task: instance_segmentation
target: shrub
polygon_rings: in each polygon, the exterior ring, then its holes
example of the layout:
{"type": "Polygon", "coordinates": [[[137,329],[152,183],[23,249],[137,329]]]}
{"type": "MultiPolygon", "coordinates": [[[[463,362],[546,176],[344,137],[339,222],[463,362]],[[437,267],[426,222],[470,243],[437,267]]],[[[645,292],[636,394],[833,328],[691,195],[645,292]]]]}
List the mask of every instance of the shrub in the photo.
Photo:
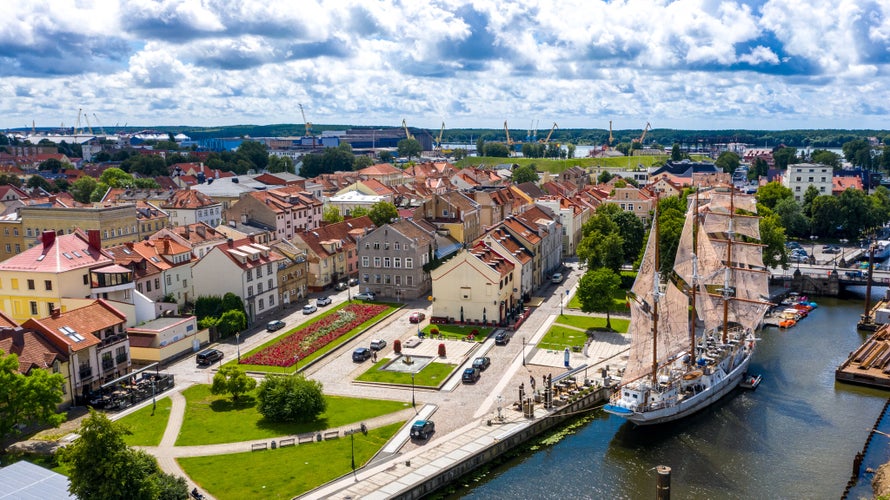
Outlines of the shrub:
{"type": "Polygon", "coordinates": [[[400,354],[401,352],[401,341],[398,339],[396,339],[393,344],[393,349],[396,354],[400,354]]]}
{"type": "Polygon", "coordinates": [[[307,379],[301,374],[288,376],[272,375],[267,377],[260,385],[257,392],[258,405],[257,410],[267,419],[278,422],[311,422],[326,410],[326,401],[323,395],[321,382],[307,379]]]}
{"type": "Polygon", "coordinates": [[[446,348],[444,343],[440,343],[438,347],[438,355],[441,357],[446,357],[446,348]]]}
{"type": "Polygon", "coordinates": [[[478,335],[479,333],[478,329],[473,329],[470,334],[470,335],[474,337],[478,335]]]}
{"type": "Polygon", "coordinates": [[[435,336],[439,335],[439,331],[437,328],[433,328],[430,330],[430,334],[433,336],[435,336]]]}
{"type": "Polygon", "coordinates": [[[215,395],[226,394],[232,394],[233,400],[237,401],[239,396],[252,390],[256,387],[256,380],[248,376],[240,367],[234,366],[222,366],[214,376],[211,388],[211,393],[215,395]]]}

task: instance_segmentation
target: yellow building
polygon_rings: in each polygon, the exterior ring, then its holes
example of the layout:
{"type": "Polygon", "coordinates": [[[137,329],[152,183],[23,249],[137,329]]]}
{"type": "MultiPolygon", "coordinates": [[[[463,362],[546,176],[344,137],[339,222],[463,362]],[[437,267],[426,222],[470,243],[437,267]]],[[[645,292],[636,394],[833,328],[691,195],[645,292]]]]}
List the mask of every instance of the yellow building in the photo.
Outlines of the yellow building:
{"type": "Polygon", "coordinates": [[[6,216],[0,217],[0,261],[7,259],[22,252],[25,248],[23,230],[20,217],[17,214],[13,213],[6,216]]]}
{"type": "Polygon", "coordinates": [[[20,211],[24,233],[25,242],[29,248],[40,244],[40,238],[44,231],[55,231],[61,234],[71,234],[78,228],[85,231],[98,230],[104,247],[139,241],[140,237],[136,206],[132,204],[125,205],[80,207],[38,207],[34,206],[22,207],[20,211]]]}

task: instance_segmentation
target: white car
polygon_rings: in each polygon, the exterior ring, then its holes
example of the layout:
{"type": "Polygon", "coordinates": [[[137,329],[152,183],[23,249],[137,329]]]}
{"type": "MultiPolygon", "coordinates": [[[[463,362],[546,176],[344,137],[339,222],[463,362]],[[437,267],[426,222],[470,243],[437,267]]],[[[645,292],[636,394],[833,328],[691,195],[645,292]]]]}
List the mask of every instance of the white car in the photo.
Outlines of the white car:
{"type": "Polygon", "coordinates": [[[551,282],[557,284],[561,283],[562,282],[564,278],[562,274],[563,273],[556,273],[551,276],[551,282]]]}
{"type": "Polygon", "coordinates": [[[357,294],[353,296],[353,298],[358,300],[373,301],[375,300],[375,295],[373,292],[367,291],[369,292],[362,292],[357,294]]]}
{"type": "Polygon", "coordinates": [[[313,313],[317,311],[317,306],[313,304],[307,304],[303,306],[303,314],[309,314],[313,313]]]}

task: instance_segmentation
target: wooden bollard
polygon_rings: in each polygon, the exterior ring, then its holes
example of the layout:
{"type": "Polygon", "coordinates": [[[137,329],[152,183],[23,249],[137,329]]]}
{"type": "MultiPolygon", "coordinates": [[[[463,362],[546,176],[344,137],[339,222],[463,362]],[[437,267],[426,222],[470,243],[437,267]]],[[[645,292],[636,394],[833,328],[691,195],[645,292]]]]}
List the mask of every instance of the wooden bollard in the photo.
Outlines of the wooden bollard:
{"type": "Polygon", "coordinates": [[[657,476],[656,491],[656,500],[670,500],[671,468],[668,466],[660,465],[656,467],[657,476]]]}

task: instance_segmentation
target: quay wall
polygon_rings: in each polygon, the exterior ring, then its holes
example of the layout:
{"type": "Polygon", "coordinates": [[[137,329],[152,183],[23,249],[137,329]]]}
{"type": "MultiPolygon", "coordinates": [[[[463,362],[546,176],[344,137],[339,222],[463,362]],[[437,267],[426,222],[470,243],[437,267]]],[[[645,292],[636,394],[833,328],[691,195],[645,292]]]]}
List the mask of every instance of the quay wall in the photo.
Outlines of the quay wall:
{"type": "Polygon", "coordinates": [[[433,475],[427,476],[424,481],[417,483],[409,489],[403,491],[392,498],[399,500],[411,500],[421,498],[447,485],[482,465],[491,461],[508,451],[549,430],[568,419],[581,413],[592,409],[598,404],[608,399],[611,392],[611,387],[601,387],[557,409],[544,416],[528,421],[527,425],[517,428],[511,433],[502,437],[488,446],[468,456],[451,467],[444,469],[433,475]]]}

